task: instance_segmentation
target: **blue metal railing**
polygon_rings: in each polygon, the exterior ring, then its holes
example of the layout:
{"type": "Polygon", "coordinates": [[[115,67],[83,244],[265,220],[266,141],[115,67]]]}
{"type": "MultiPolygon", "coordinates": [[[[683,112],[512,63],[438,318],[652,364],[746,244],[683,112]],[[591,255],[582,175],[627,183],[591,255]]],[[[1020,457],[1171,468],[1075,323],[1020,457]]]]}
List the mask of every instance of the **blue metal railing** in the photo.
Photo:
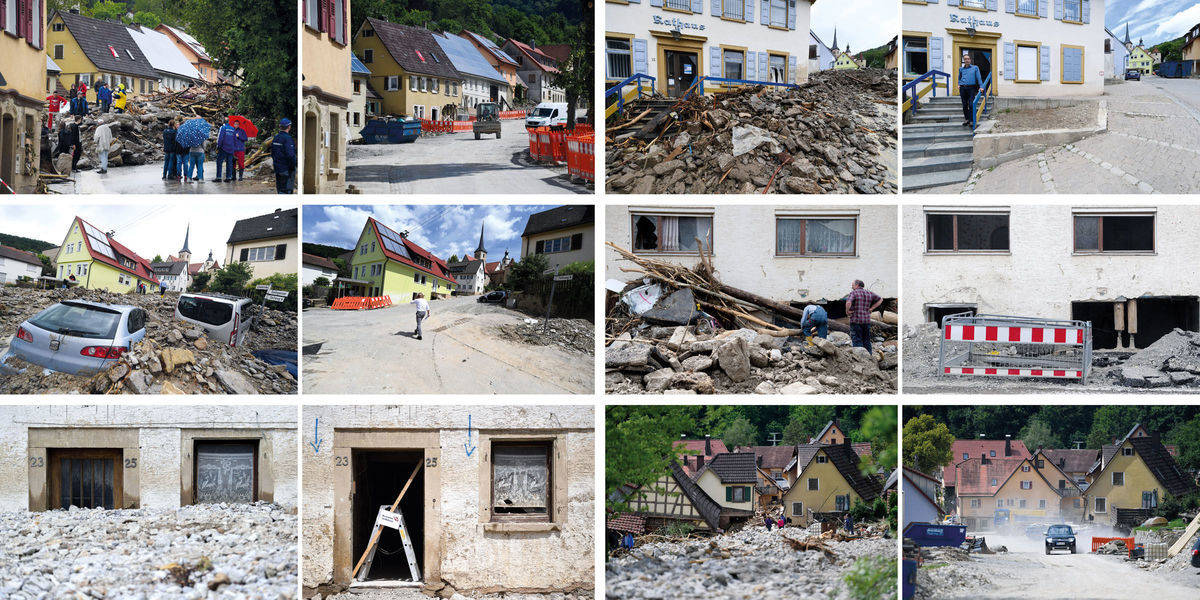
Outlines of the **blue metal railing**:
{"type": "Polygon", "coordinates": [[[682,98],[688,98],[694,91],[703,96],[705,92],[705,82],[714,82],[719,84],[740,85],[760,85],[790,88],[799,88],[800,85],[775,82],[735,79],[707,76],[702,76],[697,78],[691,87],[683,94],[682,98]]]}
{"type": "Polygon", "coordinates": [[[910,82],[905,84],[902,89],[902,98],[910,100],[909,108],[914,110],[917,105],[920,95],[917,89],[917,85],[928,79],[932,79],[932,94],[935,98],[938,87],[938,77],[945,77],[945,82],[947,93],[949,96],[950,80],[950,76],[948,73],[936,70],[931,70],[910,82]]]}
{"type": "Polygon", "coordinates": [[[986,104],[990,89],[992,78],[990,73],[985,79],[984,83],[980,90],[972,99],[971,122],[973,131],[977,128],[978,124],[979,108],[981,101],[985,104],[984,108],[986,111],[986,104]]]}
{"type": "Polygon", "coordinates": [[[606,99],[616,94],[617,96],[618,113],[623,113],[624,103],[625,103],[623,89],[626,86],[636,82],[637,86],[637,95],[638,99],[642,98],[644,93],[653,93],[654,87],[655,77],[639,73],[636,73],[607,89],[605,95],[606,99]],[[649,92],[644,92],[642,81],[644,79],[649,81],[649,92]]]}

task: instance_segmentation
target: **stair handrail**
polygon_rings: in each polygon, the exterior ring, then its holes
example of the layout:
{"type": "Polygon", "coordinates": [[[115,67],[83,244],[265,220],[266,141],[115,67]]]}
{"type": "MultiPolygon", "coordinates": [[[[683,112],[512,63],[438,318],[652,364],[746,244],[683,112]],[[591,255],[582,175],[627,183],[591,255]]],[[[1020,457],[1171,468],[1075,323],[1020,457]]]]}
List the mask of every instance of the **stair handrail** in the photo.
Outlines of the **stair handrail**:
{"type": "Polygon", "coordinates": [[[766,81],[725,78],[709,76],[700,76],[693,84],[684,95],[685,97],[697,89],[700,95],[704,95],[705,91],[704,82],[715,82],[719,84],[744,85],[759,85],[781,87],[795,89],[801,87],[797,84],[794,84],[766,81]]]}
{"type": "Polygon", "coordinates": [[[624,94],[619,93],[624,87],[632,83],[636,82],[637,86],[637,98],[641,99],[643,95],[642,79],[648,80],[649,84],[649,88],[652,92],[654,88],[655,77],[640,73],[636,73],[614,85],[606,90],[605,95],[606,99],[617,93],[618,113],[623,113],[624,103],[624,94]]]}
{"type": "Polygon", "coordinates": [[[987,105],[987,99],[991,91],[991,86],[992,76],[990,73],[985,79],[984,83],[980,90],[972,100],[972,132],[977,128],[979,119],[987,105]]]}
{"type": "Polygon", "coordinates": [[[947,92],[949,96],[950,74],[937,70],[930,70],[924,74],[905,84],[902,88],[902,96],[905,100],[903,109],[904,113],[915,108],[919,99],[931,91],[934,98],[938,87],[938,77],[946,77],[945,83],[947,92]],[[924,91],[917,92],[917,85],[927,79],[931,79],[931,86],[924,91]]]}

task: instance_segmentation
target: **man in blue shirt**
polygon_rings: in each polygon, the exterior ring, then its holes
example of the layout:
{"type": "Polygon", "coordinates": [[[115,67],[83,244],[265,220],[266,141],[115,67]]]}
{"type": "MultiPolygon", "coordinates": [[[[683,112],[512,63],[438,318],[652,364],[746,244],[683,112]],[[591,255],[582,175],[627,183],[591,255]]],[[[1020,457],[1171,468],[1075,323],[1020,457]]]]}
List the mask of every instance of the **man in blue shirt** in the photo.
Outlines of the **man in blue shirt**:
{"type": "Polygon", "coordinates": [[[816,328],[816,336],[823,339],[828,337],[827,313],[821,306],[814,304],[809,304],[803,311],[800,326],[803,335],[807,335],[810,329],[816,328]]]}
{"type": "Polygon", "coordinates": [[[970,126],[972,122],[972,101],[978,93],[983,82],[978,67],[972,64],[972,60],[970,54],[963,54],[962,65],[959,70],[958,79],[964,117],[964,126],[970,126]]]}
{"type": "Polygon", "coordinates": [[[294,141],[290,135],[291,121],[285,117],[280,123],[280,131],[274,136],[271,146],[273,164],[276,180],[277,194],[289,194],[293,193],[297,160],[295,145],[294,141]]]}

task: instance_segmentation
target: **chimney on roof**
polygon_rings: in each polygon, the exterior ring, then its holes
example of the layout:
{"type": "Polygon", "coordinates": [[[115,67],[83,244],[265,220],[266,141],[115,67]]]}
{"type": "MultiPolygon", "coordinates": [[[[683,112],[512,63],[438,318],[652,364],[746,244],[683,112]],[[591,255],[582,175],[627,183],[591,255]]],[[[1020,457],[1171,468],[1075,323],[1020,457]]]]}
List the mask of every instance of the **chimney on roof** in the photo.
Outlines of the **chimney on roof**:
{"type": "Polygon", "coordinates": [[[704,466],[705,460],[704,456],[695,456],[695,462],[696,466],[694,470],[699,471],[704,466]]]}
{"type": "Polygon", "coordinates": [[[706,434],[705,437],[704,456],[713,455],[712,449],[711,442],[711,436],[706,434]]]}
{"type": "Polygon", "coordinates": [[[1004,451],[1006,457],[1012,456],[1011,441],[1011,435],[1006,433],[1005,438],[1005,444],[1004,451]]]}

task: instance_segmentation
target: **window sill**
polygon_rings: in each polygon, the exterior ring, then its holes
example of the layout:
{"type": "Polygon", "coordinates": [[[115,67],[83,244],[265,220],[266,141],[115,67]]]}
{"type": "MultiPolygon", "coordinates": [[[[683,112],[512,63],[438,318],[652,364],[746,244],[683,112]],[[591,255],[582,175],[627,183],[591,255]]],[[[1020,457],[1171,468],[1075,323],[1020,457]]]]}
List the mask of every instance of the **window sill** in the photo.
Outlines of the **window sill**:
{"type": "Polygon", "coordinates": [[[559,523],[549,522],[538,522],[534,523],[520,522],[487,522],[483,524],[485,532],[506,533],[537,533],[555,531],[561,530],[559,523]]]}
{"type": "Polygon", "coordinates": [[[926,250],[923,255],[930,256],[954,256],[958,255],[989,256],[1011,256],[1011,251],[991,250],[978,250],[952,251],[948,250],[942,251],[932,250],[926,250]]]}
{"type": "Polygon", "coordinates": [[[1156,256],[1156,251],[1074,251],[1071,256],[1156,256]]]}
{"type": "Polygon", "coordinates": [[[1039,15],[1033,14],[1013,13],[1015,16],[1024,18],[1039,19],[1043,18],[1039,15]]]}
{"type": "Polygon", "coordinates": [[[1040,80],[1013,80],[1014,83],[1019,84],[1039,84],[1044,83],[1040,80]]]}
{"type": "Polygon", "coordinates": [[[1081,21],[1082,20],[1078,21],[1063,19],[1062,22],[1065,23],[1070,24],[1081,25],[1085,24],[1081,21]]]}
{"type": "Polygon", "coordinates": [[[768,26],[770,29],[777,30],[786,31],[790,31],[789,27],[774,25],[773,24],[768,26]]]}
{"type": "Polygon", "coordinates": [[[966,10],[980,12],[988,12],[988,9],[979,7],[967,6],[960,4],[959,8],[962,10],[966,10]]]}
{"type": "Polygon", "coordinates": [[[690,15],[695,14],[691,10],[687,10],[678,8],[663,6],[662,10],[669,12],[673,12],[678,13],[690,15]]]}
{"type": "MultiPolygon", "coordinates": [[[[698,253],[698,250],[694,251],[650,251],[643,250],[639,251],[632,251],[635,255],[658,256],[675,256],[696,257],[698,253]]],[[[715,256],[714,252],[711,256],[715,256]]],[[[707,253],[706,256],[710,256],[707,253]]]]}
{"type": "Polygon", "coordinates": [[[820,254],[816,253],[812,254],[782,254],[776,253],[773,257],[777,259],[798,258],[803,258],[807,259],[820,258],[847,259],[859,258],[858,254],[820,254]]]}
{"type": "Polygon", "coordinates": [[[748,22],[744,19],[740,19],[736,18],[721,16],[721,20],[731,22],[744,24],[748,22]]]}

